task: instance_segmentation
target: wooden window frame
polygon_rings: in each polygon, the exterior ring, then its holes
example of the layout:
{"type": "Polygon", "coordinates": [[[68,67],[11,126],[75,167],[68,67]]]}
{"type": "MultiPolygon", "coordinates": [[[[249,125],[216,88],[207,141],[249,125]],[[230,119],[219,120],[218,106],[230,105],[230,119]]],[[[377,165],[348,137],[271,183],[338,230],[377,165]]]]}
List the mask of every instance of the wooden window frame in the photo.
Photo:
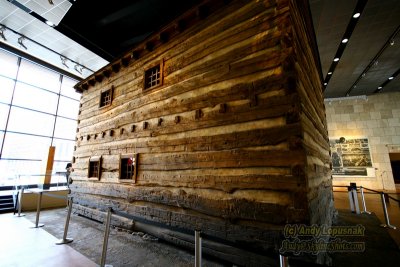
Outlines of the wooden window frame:
{"type": "Polygon", "coordinates": [[[137,174],[138,164],[138,154],[136,153],[133,153],[129,154],[124,154],[120,155],[119,168],[119,180],[120,182],[129,183],[136,183],[137,174]],[[132,177],[130,178],[122,178],[122,176],[123,160],[131,158],[134,160],[134,161],[132,177]]]}
{"type": "Polygon", "coordinates": [[[163,76],[164,62],[165,61],[161,60],[159,62],[151,64],[144,69],[143,76],[143,91],[145,92],[152,91],[153,89],[160,88],[162,85],[163,87],[163,76]],[[159,66],[160,70],[159,77],[160,82],[156,85],[151,87],[146,87],[147,81],[146,77],[147,79],[146,73],[157,66],[159,66]]]}
{"type": "Polygon", "coordinates": [[[89,180],[100,180],[101,176],[102,164],[102,156],[92,156],[94,157],[90,157],[88,163],[88,176],[89,180]],[[97,165],[97,170],[98,176],[91,176],[91,163],[93,162],[97,162],[98,166],[97,165]]]}
{"type": "Polygon", "coordinates": [[[110,106],[112,104],[114,95],[114,86],[111,86],[111,88],[103,90],[100,92],[99,107],[100,108],[104,108],[110,106]],[[106,92],[110,92],[110,102],[107,104],[102,105],[103,103],[103,96],[106,92]]]}

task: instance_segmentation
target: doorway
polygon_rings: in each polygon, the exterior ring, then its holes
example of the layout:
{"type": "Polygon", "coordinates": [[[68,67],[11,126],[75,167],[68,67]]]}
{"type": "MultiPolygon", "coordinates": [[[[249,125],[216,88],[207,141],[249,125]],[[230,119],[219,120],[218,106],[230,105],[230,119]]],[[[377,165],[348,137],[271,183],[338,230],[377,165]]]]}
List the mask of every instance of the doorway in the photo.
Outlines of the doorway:
{"type": "Polygon", "coordinates": [[[394,181],[397,186],[400,186],[400,153],[389,153],[393,175],[394,181]]]}

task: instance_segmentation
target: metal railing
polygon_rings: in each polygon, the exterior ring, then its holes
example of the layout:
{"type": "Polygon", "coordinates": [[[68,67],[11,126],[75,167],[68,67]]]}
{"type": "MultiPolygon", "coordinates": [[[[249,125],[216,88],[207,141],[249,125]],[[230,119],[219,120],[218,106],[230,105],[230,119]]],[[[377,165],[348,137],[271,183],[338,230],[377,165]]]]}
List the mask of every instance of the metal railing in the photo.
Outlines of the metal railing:
{"type": "Polygon", "coordinates": [[[17,202],[19,203],[18,208],[18,213],[17,217],[21,217],[25,215],[21,213],[22,205],[22,201],[24,193],[24,191],[28,191],[30,192],[38,195],[37,202],[36,216],[35,221],[35,225],[30,228],[37,228],[42,227],[45,225],[39,223],[40,214],[41,210],[42,198],[43,195],[49,196],[55,198],[67,200],[68,206],[68,211],[65,223],[63,235],[62,239],[58,240],[56,243],[57,245],[70,243],[73,242],[73,238],[68,238],[67,236],[69,225],[72,210],[73,198],[74,197],[68,196],[63,196],[50,193],[45,190],[37,189],[34,190],[30,189],[26,189],[23,187],[21,187],[18,195],[18,199],[17,202]]]}
{"type": "Polygon", "coordinates": [[[46,174],[19,174],[14,182],[14,187],[18,188],[19,187],[23,186],[27,188],[39,188],[39,186],[43,184],[40,182],[40,178],[45,177],[51,176],[49,187],[54,187],[58,188],[62,186],[68,186],[66,178],[66,172],[56,171],[54,172],[50,172],[46,174]]]}
{"type": "Polygon", "coordinates": [[[389,212],[388,214],[386,202],[390,199],[394,200],[400,204],[400,200],[397,199],[382,191],[375,190],[367,188],[362,186],[358,186],[354,183],[350,183],[350,186],[343,186],[335,185],[332,187],[340,187],[348,189],[350,208],[351,211],[357,214],[364,213],[371,214],[371,212],[367,210],[364,192],[364,189],[380,195],[381,197],[382,207],[385,220],[385,223],[381,224],[381,226],[387,228],[396,229],[396,227],[390,223],[389,212]],[[360,212],[358,204],[358,189],[360,192],[363,207],[363,211],[360,212]]]}

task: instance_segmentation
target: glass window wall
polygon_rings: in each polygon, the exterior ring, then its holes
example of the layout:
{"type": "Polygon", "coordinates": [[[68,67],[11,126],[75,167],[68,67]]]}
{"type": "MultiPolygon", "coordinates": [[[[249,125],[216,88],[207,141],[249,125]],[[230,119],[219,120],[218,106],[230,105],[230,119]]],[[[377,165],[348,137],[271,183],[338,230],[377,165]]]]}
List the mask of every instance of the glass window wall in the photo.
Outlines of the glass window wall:
{"type": "MultiPolygon", "coordinates": [[[[0,49],[0,182],[0,186],[24,183],[36,183],[37,175],[44,173],[44,165],[50,146],[55,146],[55,157],[53,167],[53,173],[65,172],[65,165],[72,160],[75,143],[77,120],[79,109],[80,94],[76,92],[73,87],[78,81],[62,75],[49,69],[0,49]]],[[[65,177],[61,174],[52,176],[52,182],[59,182],[60,177],[65,177]]]]}

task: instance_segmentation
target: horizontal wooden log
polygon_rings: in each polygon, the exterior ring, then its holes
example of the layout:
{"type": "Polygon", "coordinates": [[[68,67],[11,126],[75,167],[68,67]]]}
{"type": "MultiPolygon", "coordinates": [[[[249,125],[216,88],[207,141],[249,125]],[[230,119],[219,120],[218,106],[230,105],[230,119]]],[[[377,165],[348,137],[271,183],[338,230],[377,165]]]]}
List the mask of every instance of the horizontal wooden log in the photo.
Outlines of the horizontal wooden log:
{"type": "MultiPolygon", "coordinates": [[[[190,190],[178,190],[162,188],[131,188],[127,194],[127,198],[123,198],[124,194],[111,198],[111,190],[121,190],[122,186],[118,186],[114,184],[108,184],[108,194],[98,191],[98,188],[93,188],[92,192],[79,188],[75,188],[74,193],[74,199],[75,203],[94,208],[101,209],[110,206],[117,209],[127,210],[129,213],[138,215],[148,219],[156,216],[153,212],[154,209],[168,213],[169,208],[164,206],[188,209],[197,213],[209,216],[220,217],[230,220],[239,220],[239,219],[264,222],[268,223],[281,224],[286,222],[303,221],[307,216],[303,212],[298,213],[293,211],[294,200],[289,192],[281,192],[278,194],[272,191],[268,192],[256,192],[252,191],[253,196],[248,195],[246,199],[245,195],[251,192],[240,191],[230,196],[225,194],[221,194],[213,191],[214,197],[210,198],[200,194],[192,194],[190,190]],[[215,195],[226,195],[223,197],[215,197],[215,195]],[[159,208],[155,208],[158,204],[159,208]]],[[[158,220],[166,223],[169,216],[161,216],[158,220]]],[[[207,190],[203,192],[207,195],[207,190]]],[[[296,206],[300,207],[299,202],[296,206]]]]}
{"type": "Polygon", "coordinates": [[[232,151],[209,152],[195,153],[174,153],[169,155],[163,154],[142,154],[139,159],[140,161],[139,170],[176,170],[206,168],[223,168],[246,167],[264,167],[268,166],[279,167],[284,167],[302,164],[305,163],[304,151],[290,151],[289,155],[287,151],[252,151],[239,149],[232,151]]]}
{"type": "MultiPolygon", "coordinates": [[[[162,153],[175,151],[201,151],[205,148],[210,151],[215,150],[224,150],[248,147],[252,147],[272,145],[277,145],[288,140],[290,137],[298,135],[301,136],[302,129],[300,124],[291,124],[289,125],[284,125],[262,129],[252,129],[246,130],[246,127],[240,131],[224,133],[220,130],[221,134],[216,135],[214,131],[204,132],[199,132],[199,135],[188,135],[178,138],[178,136],[169,138],[146,138],[133,141],[134,136],[126,135],[115,138],[115,140],[124,140],[124,142],[117,144],[110,144],[108,139],[93,140],[88,146],[83,145],[74,153],[77,157],[93,155],[93,146],[97,144],[96,151],[102,154],[118,154],[136,151],[142,153],[153,153],[158,152],[162,153]],[[176,148],[171,151],[171,148],[176,148]]],[[[238,129],[241,129],[238,124],[238,129]]]]}

